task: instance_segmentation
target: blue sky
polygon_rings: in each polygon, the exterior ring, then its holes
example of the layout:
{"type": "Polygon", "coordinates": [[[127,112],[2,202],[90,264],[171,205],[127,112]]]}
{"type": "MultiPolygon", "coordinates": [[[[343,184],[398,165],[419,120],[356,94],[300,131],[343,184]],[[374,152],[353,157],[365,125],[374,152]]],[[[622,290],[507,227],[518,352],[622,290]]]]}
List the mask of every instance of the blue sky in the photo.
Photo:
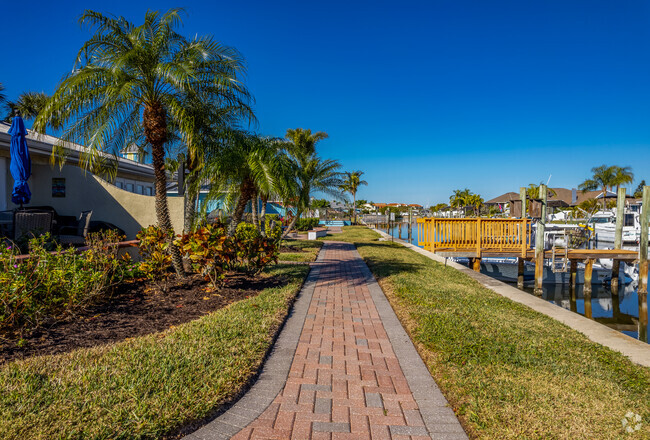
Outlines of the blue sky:
{"type": "Polygon", "coordinates": [[[146,3],[138,0],[103,2],[83,0],[62,2],[34,1],[23,7],[14,1],[5,6],[0,34],[5,48],[0,77],[10,99],[27,90],[52,92],[61,76],[71,69],[77,50],[90,34],[76,23],[84,8],[121,15],[139,24],[148,8],[163,10],[181,5],[187,12],[182,31],[185,35],[207,34],[242,51],[248,63],[247,83],[255,96],[260,134],[283,136],[287,128],[301,127],[327,132],[331,137],[319,145],[322,156],[338,159],[346,170],[363,170],[368,184],[357,196],[375,201],[430,204],[447,201],[453,189],[467,187],[487,199],[532,183],[546,182],[551,175],[550,186],[574,187],[590,175],[590,168],[601,164],[631,166],[636,176],[634,187],[642,179],[650,180],[650,3],[643,1],[406,1],[302,2],[274,1],[198,1],[146,3]]]}

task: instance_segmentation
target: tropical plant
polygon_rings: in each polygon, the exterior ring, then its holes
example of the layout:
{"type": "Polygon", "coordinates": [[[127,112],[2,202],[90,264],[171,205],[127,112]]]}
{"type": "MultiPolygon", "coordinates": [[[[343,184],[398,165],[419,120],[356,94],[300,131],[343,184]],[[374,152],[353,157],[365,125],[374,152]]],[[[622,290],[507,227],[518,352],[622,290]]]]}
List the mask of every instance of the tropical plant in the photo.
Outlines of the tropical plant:
{"type": "Polygon", "coordinates": [[[312,134],[310,130],[305,130],[298,128],[287,130],[286,136],[289,141],[287,145],[287,151],[296,174],[295,191],[292,203],[296,210],[292,220],[284,233],[283,238],[291,231],[297,220],[309,206],[311,191],[317,191],[338,199],[342,198],[340,187],[342,183],[339,170],[341,166],[336,160],[328,159],[321,159],[316,153],[315,146],[318,141],[327,138],[327,134],[322,132],[312,134]]]}
{"type": "Polygon", "coordinates": [[[464,212],[466,206],[468,205],[468,197],[473,193],[467,188],[462,190],[456,189],[450,197],[450,206],[453,208],[462,208],[464,212]]]}
{"type": "Polygon", "coordinates": [[[448,206],[446,203],[439,203],[435,205],[434,205],[429,208],[432,213],[432,214],[438,212],[442,210],[448,206]]]}
{"type": "Polygon", "coordinates": [[[1,82],[0,84],[0,105],[6,103],[6,96],[4,92],[5,88],[3,84],[1,82]]]}
{"type": "Polygon", "coordinates": [[[171,256],[168,250],[170,242],[169,233],[156,226],[152,225],[141,230],[136,237],[139,241],[139,252],[142,259],[139,268],[149,281],[162,292],[166,292],[169,278],[169,271],[172,264],[171,256]]]}
{"type": "Polygon", "coordinates": [[[330,202],[325,199],[315,199],[311,201],[310,207],[313,209],[329,208],[330,206],[330,202]]]}
{"type": "Polygon", "coordinates": [[[641,198],[643,195],[643,189],[645,185],[646,187],[646,181],[644,180],[642,180],[637,187],[634,192],[633,195],[635,198],[641,198]]]}
{"type": "MultiPolygon", "coordinates": [[[[159,226],[166,231],[173,231],[166,197],[165,146],[174,131],[178,132],[189,149],[195,148],[193,122],[185,105],[187,96],[192,95],[215,105],[235,105],[250,99],[249,93],[240,80],[244,70],[242,56],[234,49],[220,44],[209,37],[197,37],[187,40],[175,30],[181,22],[182,9],[172,9],[162,15],[156,11],[147,11],[143,25],[136,26],[123,17],[107,16],[89,9],[80,16],[80,23],[94,28],[94,34],[80,49],[73,71],[65,76],[45,108],[39,114],[34,124],[36,131],[42,132],[47,124],[57,118],[66,126],[52,157],[62,157],[66,145],[71,142],[86,145],[88,151],[80,156],[80,165],[90,168],[102,156],[101,152],[111,152],[115,155],[127,145],[142,140],[151,148],[155,178],[155,206],[159,226]]],[[[178,275],[183,273],[182,260],[177,247],[170,242],[173,264],[178,275]]]]}
{"type": "MultiPolygon", "coordinates": [[[[17,101],[10,101],[6,104],[9,110],[6,120],[10,121],[17,111],[23,119],[30,120],[35,119],[38,115],[47,105],[51,97],[42,92],[24,92],[18,96],[17,101]]],[[[48,125],[55,130],[61,128],[61,122],[54,115],[49,121],[48,125]]],[[[45,134],[45,129],[43,129],[43,134],[45,134]]]]}
{"type": "Polygon", "coordinates": [[[471,195],[467,196],[465,201],[467,205],[468,206],[472,206],[474,211],[474,215],[478,217],[479,215],[481,206],[483,206],[483,202],[484,202],[483,198],[478,194],[469,194],[471,195]]]}
{"type": "Polygon", "coordinates": [[[362,171],[354,171],[352,172],[345,172],[344,175],[342,187],[343,190],[348,192],[352,195],[353,199],[353,221],[355,224],[357,220],[356,211],[356,194],[360,186],[369,184],[365,180],[361,180],[361,176],[365,173],[362,171]]]}
{"type": "Polygon", "coordinates": [[[617,187],[622,184],[629,183],[633,180],[633,175],[630,167],[624,167],[601,165],[601,166],[592,168],[592,177],[585,180],[579,185],[579,189],[584,192],[601,189],[602,193],[602,204],[604,210],[606,207],[606,197],[607,191],[612,189],[615,185],[617,187]]]}

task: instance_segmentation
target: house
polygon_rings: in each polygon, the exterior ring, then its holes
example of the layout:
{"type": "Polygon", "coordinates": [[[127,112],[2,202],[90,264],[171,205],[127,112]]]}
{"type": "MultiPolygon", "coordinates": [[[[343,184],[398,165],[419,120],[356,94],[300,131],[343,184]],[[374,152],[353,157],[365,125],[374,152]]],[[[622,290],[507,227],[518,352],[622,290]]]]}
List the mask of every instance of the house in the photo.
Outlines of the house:
{"type": "MultiPolygon", "coordinates": [[[[53,147],[59,139],[53,136],[41,135],[28,131],[27,138],[32,164],[32,174],[28,181],[32,194],[32,198],[29,207],[46,206],[53,207],[59,215],[78,217],[82,211],[93,210],[92,220],[111,223],[125,231],[128,239],[133,239],[141,228],[157,223],[154,199],[155,190],[153,166],[124,158],[115,158],[111,155],[104,155],[105,158],[116,161],[116,172],[114,180],[110,182],[94,174],[79,167],[79,155],[85,151],[85,147],[71,144],[64,165],[52,165],[50,161],[53,147]]],[[[10,172],[10,145],[9,124],[0,123],[0,211],[18,208],[10,201],[14,182],[10,172]]],[[[183,198],[168,198],[170,214],[175,231],[182,229],[184,211],[183,198]]]]}

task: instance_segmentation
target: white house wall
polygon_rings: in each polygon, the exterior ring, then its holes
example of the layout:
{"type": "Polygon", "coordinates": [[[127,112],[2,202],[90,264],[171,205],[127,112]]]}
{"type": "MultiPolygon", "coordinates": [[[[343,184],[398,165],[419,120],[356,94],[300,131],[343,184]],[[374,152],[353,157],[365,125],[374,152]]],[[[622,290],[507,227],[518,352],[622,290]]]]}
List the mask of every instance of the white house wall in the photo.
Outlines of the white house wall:
{"type": "MultiPolygon", "coordinates": [[[[41,163],[32,163],[32,175],[28,181],[33,196],[29,207],[44,206],[52,206],[59,215],[78,216],[82,211],[89,210],[93,211],[91,220],[105,221],[116,225],[125,231],[128,239],[133,239],[141,228],[157,223],[155,211],[155,197],[127,192],[78,167],[67,165],[62,168],[41,163]],[[53,178],[65,178],[65,197],[52,197],[52,182],[53,178]]],[[[168,200],[173,227],[177,232],[182,230],[184,210],[182,197],[173,197],[168,200]]],[[[16,208],[11,199],[13,180],[8,172],[8,159],[4,167],[0,158],[0,181],[2,179],[2,168],[8,176],[4,179],[5,189],[0,194],[0,205],[4,197],[8,209],[16,208]]]]}

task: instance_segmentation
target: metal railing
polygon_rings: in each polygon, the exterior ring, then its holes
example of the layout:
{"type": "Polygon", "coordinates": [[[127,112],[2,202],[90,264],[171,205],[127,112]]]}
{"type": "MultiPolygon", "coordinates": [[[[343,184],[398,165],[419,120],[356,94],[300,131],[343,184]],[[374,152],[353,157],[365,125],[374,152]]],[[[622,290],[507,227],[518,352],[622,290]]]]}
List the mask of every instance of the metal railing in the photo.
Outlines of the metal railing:
{"type": "Polygon", "coordinates": [[[444,249],[454,251],[475,251],[478,257],[484,250],[497,251],[520,251],[524,257],[531,244],[531,236],[530,219],[507,219],[473,218],[452,219],[440,218],[422,218],[417,220],[418,230],[418,244],[428,250],[433,251],[444,249]]]}

